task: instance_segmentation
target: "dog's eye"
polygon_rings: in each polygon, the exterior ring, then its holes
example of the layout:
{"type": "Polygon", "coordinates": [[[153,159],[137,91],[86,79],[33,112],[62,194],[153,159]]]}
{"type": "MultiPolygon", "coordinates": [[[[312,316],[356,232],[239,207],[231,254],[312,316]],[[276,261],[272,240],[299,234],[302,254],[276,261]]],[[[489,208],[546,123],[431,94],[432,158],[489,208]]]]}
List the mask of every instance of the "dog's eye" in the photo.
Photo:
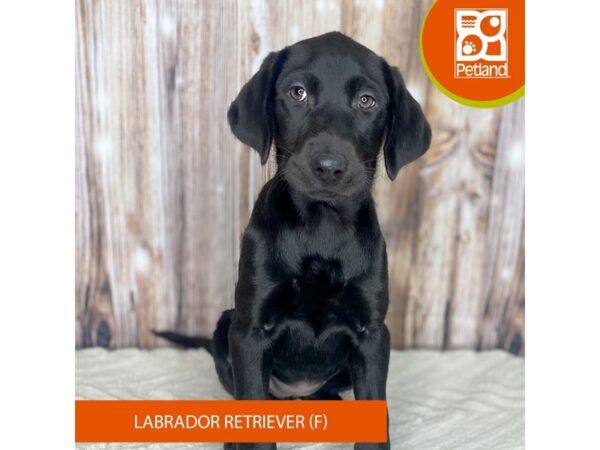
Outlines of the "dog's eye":
{"type": "Polygon", "coordinates": [[[307,93],[305,89],[301,86],[294,86],[290,89],[289,93],[290,97],[294,100],[298,102],[303,102],[307,97],[307,93]]]}
{"type": "Polygon", "coordinates": [[[361,96],[360,96],[358,104],[359,108],[364,109],[369,109],[375,106],[376,102],[374,98],[372,96],[368,95],[363,95],[361,96]]]}

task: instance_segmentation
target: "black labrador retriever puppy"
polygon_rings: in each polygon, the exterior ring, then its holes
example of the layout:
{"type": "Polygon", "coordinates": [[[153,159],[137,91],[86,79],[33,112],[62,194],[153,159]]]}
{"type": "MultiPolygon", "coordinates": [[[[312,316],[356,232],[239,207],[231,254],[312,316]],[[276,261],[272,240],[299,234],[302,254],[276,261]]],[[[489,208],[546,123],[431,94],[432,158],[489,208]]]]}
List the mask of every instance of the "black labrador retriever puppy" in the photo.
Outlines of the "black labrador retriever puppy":
{"type": "MultiPolygon", "coordinates": [[[[234,309],[224,311],[213,334],[212,350],[221,384],[237,399],[299,398],[310,399],[338,399],[341,391],[353,389],[355,399],[385,399],[391,338],[384,322],[388,304],[388,281],[386,251],[371,192],[379,152],[382,148],[387,174],[393,180],[401,167],[422,155],[430,146],[431,132],[420,106],[407,90],[399,71],[367,48],[340,33],[332,32],[297,43],[267,56],[258,72],[246,83],[228,111],[228,121],[235,136],[258,152],[263,164],[267,162],[273,141],[278,171],[262,189],[243,237],[234,309]]],[[[389,444],[357,444],[357,448],[389,448],[389,444]]],[[[245,444],[253,448],[274,448],[274,444],[245,444]]],[[[161,335],[177,341],[171,333],[161,335]]]]}

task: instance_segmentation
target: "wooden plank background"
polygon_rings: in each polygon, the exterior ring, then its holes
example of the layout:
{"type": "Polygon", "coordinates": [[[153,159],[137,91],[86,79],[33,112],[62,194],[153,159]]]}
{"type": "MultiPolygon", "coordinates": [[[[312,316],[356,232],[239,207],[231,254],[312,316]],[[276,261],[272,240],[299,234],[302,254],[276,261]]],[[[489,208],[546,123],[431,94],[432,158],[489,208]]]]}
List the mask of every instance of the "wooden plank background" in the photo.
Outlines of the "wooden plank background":
{"type": "Polygon", "coordinates": [[[419,28],[430,2],[422,0],[318,0],[290,1],[144,0],[110,1],[77,0],[76,5],[77,38],[76,57],[76,343],[78,348],[89,346],[150,348],[165,345],[150,334],[152,328],[176,330],[187,334],[210,335],[222,309],[232,307],[240,238],[260,187],[273,173],[273,162],[261,168],[258,156],[234,139],[226,123],[226,108],[269,51],[332,30],[340,30],[376,51],[401,70],[413,95],[422,103],[433,128],[433,144],[426,156],[403,169],[393,184],[379,171],[374,193],[382,228],[388,244],[391,303],[388,320],[395,348],[502,348],[524,354],[524,215],[523,100],[498,109],[474,109],[457,104],[440,93],[427,79],[419,57],[419,28]]]}

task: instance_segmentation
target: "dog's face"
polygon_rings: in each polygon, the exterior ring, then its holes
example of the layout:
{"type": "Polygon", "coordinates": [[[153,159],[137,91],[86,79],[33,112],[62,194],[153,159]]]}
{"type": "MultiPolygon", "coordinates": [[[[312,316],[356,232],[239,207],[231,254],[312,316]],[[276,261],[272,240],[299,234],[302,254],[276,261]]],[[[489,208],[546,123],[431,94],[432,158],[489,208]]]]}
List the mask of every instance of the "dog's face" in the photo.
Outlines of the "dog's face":
{"type": "Polygon", "coordinates": [[[292,188],[312,199],[333,202],[341,198],[351,198],[369,191],[371,187],[379,151],[383,147],[386,169],[392,180],[401,167],[422,155],[429,147],[431,136],[430,128],[418,104],[407,91],[399,72],[370,50],[340,33],[329,33],[321,36],[303,41],[267,56],[260,69],[244,87],[229,109],[228,118],[233,132],[240,140],[258,151],[263,164],[267,161],[272,139],[275,143],[280,174],[284,177],[292,188]]]}

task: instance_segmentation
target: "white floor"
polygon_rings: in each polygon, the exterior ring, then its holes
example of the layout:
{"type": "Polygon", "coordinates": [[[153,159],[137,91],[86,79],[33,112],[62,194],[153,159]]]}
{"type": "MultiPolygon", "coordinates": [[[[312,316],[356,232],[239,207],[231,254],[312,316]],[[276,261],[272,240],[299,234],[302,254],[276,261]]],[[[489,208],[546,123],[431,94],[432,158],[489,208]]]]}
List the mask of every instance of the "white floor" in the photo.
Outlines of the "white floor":
{"type": "MultiPolygon", "coordinates": [[[[476,352],[466,351],[441,352],[427,351],[393,351],[391,359],[387,391],[392,448],[398,450],[508,450],[524,448],[524,359],[501,351],[476,352]]],[[[218,382],[211,356],[203,350],[184,351],[172,349],[143,350],[129,349],[114,351],[95,348],[76,351],[76,399],[225,399],[229,398],[218,382]]],[[[222,444],[87,444],[77,446],[83,450],[111,449],[126,450],[139,449],[162,450],[221,449],[222,444]]],[[[351,444],[279,444],[279,449],[349,449],[351,444]]]]}

